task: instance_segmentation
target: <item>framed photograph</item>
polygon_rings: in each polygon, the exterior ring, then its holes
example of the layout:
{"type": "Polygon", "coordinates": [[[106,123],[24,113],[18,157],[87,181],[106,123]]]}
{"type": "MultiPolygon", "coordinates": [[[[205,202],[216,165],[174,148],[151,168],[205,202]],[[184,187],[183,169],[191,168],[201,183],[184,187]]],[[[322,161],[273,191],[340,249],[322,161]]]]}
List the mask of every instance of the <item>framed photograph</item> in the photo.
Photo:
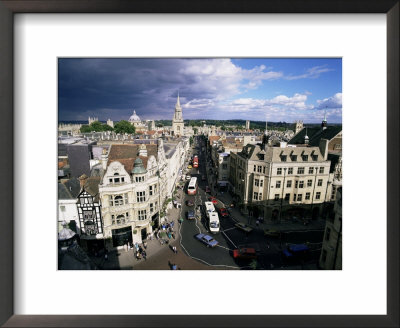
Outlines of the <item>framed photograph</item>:
{"type": "Polygon", "coordinates": [[[398,327],[398,193],[399,101],[398,91],[399,1],[302,2],[290,0],[264,3],[245,2],[186,4],[182,2],[94,1],[79,3],[64,1],[0,1],[1,47],[2,163],[1,168],[3,213],[0,225],[2,255],[0,321],[3,326],[206,326],[312,326],[398,327]]]}

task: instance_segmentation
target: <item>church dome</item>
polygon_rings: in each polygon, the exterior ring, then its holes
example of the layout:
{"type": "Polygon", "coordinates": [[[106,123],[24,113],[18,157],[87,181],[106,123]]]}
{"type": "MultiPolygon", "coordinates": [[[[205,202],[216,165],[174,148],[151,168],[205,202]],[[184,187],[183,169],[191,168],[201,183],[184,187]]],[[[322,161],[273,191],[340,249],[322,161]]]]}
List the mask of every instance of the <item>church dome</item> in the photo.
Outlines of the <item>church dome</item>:
{"type": "Polygon", "coordinates": [[[135,110],[134,110],[132,115],[130,116],[129,121],[130,122],[140,122],[141,120],[139,116],[137,115],[135,110]]]}
{"type": "Polygon", "coordinates": [[[135,160],[134,165],[134,167],[132,171],[133,174],[141,174],[146,173],[146,169],[144,167],[142,159],[139,158],[139,157],[135,160]]]}

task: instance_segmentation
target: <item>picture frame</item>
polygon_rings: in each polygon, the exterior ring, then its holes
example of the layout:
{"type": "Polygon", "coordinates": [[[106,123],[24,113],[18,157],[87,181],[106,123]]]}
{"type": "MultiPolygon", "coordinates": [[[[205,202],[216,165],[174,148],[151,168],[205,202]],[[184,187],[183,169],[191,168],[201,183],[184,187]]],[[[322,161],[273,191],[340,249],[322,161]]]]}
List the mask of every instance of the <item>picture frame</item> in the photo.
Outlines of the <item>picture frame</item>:
{"type": "Polygon", "coordinates": [[[77,316],[59,315],[14,315],[14,301],[13,290],[14,284],[13,255],[13,207],[9,204],[15,204],[13,177],[15,173],[13,160],[14,152],[13,142],[14,128],[9,122],[13,122],[13,15],[19,13],[385,13],[387,18],[387,150],[387,191],[387,315],[371,315],[367,316],[353,315],[326,315],[304,316],[296,315],[286,316],[278,315],[230,316],[222,315],[212,316],[212,326],[251,327],[296,327],[305,326],[314,327],[337,326],[368,327],[399,327],[399,287],[398,283],[399,239],[399,208],[398,204],[399,190],[399,134],[399,15],[400,5],[398,0],[370,0],[364,1],[358,0],[342,1],[336,0],[312,1],[296,0],[251,1],[239,0],[215,2],[207,1],[187,3],[181,0],[165,1],[161,0],[137,1],[108,0],[78,1],[53,1],[49,0],[35,1],[20,1],[2,0],[0,4],[0,103],[2,117],[0,121],[1,145],[3,153],[0,159],[0,179],[3,187],[0,191],[0,197],[3,211],[0,223],[0,259],[1,263],[0,280],[0,324],[6,327],[35,327],[39,326],[48,327],[56,326],[87,327],[96,326],[141,327],[160,326],[191,327],[210,326],[210,316],[195,315],[151,316],[140,315],[136,316],[123,315],[119,316],[104,315],[100,316],[81,315],[77,316]]]}

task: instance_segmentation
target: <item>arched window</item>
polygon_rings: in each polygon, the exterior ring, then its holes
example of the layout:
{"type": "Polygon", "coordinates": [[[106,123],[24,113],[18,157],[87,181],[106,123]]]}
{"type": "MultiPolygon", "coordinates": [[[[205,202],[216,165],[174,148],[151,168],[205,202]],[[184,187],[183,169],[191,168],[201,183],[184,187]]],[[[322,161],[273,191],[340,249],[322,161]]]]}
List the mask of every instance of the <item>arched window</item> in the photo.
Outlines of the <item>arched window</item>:
{"type": "Polygon", "coordinates": [[[117,196],[115,196],[114,200],[114,204],[115,206],[119,206],[124,204],[123,199],[123,197],[119,195],[117,196]]]}

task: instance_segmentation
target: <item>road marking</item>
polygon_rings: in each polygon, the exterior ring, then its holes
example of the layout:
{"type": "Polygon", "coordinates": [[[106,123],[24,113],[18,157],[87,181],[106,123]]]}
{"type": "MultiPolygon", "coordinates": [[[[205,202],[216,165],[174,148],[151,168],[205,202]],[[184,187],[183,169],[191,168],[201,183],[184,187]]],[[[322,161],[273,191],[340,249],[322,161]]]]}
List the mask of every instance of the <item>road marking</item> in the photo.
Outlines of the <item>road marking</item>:
{"type": "Polygon", "coordinates": [[[224,232],[229,231],[235,229],[235,227],[230,228],[226,229],[225,229],[222,231],[220,232],[224,232]]]}
{"type": "Polygon", "coordinates": [[[222,232],[225,236],[232,244],[236,249],[237,247],[232,241],[225,233],[223,230],[222,232]]]}
{"type": "Polygon", "coordinates": [[[218,245],[215,246],[223,248],[225,249],[229,251],[230,251],[232,250],[224,246],[218,244],[218,245]]]}

